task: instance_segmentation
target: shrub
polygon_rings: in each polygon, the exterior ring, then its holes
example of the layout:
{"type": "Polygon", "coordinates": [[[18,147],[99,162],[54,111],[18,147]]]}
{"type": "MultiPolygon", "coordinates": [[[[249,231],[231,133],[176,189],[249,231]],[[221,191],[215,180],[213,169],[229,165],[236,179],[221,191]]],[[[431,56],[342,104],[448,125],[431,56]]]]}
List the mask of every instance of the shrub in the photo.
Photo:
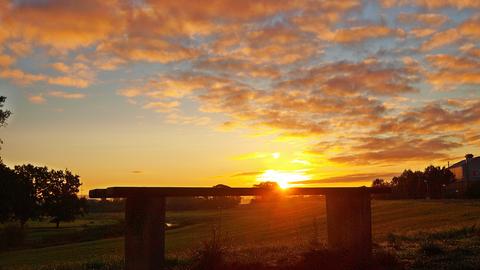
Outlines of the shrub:
{"type": "Polygon", "coordinates": [[[430,240],[427,240],[422,243],[418,251],[419,254],[427,256],[433,256],[443,254],[444,252],[443,248],[438,244],[430,240]]]}
{"type": "Polygon", "coordinates": [[[380,269],[391,270],[399,270],[404,269],[404,267],[400,260],[394,253],[388,252],[384,250],[375,250],[373,257],[373,263],[374,267],[372,267],[373,269],[382,270],[380,269]]]}
{"type": "Polygon", "coordinates": [[[215,227],[212,231],[211,239],[203,242],[201,247],[194,251],[193,262],[194,260],[194,265],[193,269],[202,270],[217,270],[224,269],[225,259],[228,249],[218,230],[215,227]]]}
{"type": "Polygon", "coordinates": [[[389,233],[387,236],[387,241],[391,247],[392,247],[397,250],[400,249],[401,243],[401,239],[396,235],[392,233],[389,233]]]}

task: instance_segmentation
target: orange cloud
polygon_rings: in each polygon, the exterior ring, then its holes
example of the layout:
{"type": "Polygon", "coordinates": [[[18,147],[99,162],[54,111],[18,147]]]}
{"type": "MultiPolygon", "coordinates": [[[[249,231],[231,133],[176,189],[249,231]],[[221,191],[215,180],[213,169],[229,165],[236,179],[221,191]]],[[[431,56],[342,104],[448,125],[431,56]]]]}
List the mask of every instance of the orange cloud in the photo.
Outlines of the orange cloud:
{"type": "Polygon", "coordinates": [[[397,21],[398,21],[404,24],[415,24],[417,23],[425,25],[432,27],[438,27],[442,25],[446,22],[450,20],[449,19],[446,15],[433,13],[400,13],[397,17],[397,21]]]}
{"type": "Polygon", "coordinates": [[[418,38],[422,38],[428,36],[429,36],[436,32],[436,29],[428,28],[415,28],[411,30],[410,29],[409,34],[411,34],[418,38]]]}
{"type": "Polygon", "coordinates": [[[398,6],[413,6],[424,7],[430,9],[434,9],[450,7],[458,9],[475,8],[480,8],[480,3],[476,0],[437,0],[433,1],[429,0],[382,0],[381,3],[383,7],[390,8],[398,6]]]}
{"type": "Polygon", "coordinates": [[[213,43],[212,52],[222,57],[247,64],[246,61],[259,65],[274,64],[286,65],[312,57],[313,55],[322,53],[322,46],[314,41],[310,35],[282,25],[272,27],[268,27],[250,31],[248,27],[240,28],[234,32],[222,35],[213,43]]]}
{"type": "Polygon", "coordinates": [[[0,67],[6,68],[7,67],[11,66],[15,61],[16,60],[12,57],[8,55],[0,54],[0,67]]]}
{"type": "Polygon", "coordinates": [[[402,29],[393,29],[385,26],[375,25],[369,26],[361,26],[336,30],[333,35],[333,41],[340,43],[347,43],[362,42],[366,40],[379,38],[394,37],[404,37],[405,33],[402,29]]]}
{"type": "Polygon", "coordinates": [[[224,57],[220,58],[210,58],[206,60],[202,60],[195,63],[195,68],[202,70],[210,70],[215,72],[237,76],[254,78],[261,77],[267,78],[274,79],[280,76],[280,71],[276,68],[269,65],[261,65],[255,64],[251,62],[243,60],[231,59],[224,57]]]}
{"type": "Polygon", "coordinates": [[[54,97],[66,99],[82,99],[86,97],[86,95],[82,93],[70,93],[62,91],[51,91],[47,93],[49,94],[47,95],[54,97]]]}
{"type": "Polygon", "coordinates": [[[329,177],[320,179],[301,181],[294,182],[297,184],[335,184],[341,183],[364,182],[370,182],[374,179],[380,178],[381,179],[387,179],[392,177],[398,175],[398,172],[389,172],[385,173],[372,173],[352,174],[333,177],[329,177]]]}
{"type": "Polygon", "coordinates": [[[89,86],[89,82],[87,80],[71,77],[64,76],[60,77],[56,77],[50,78],[46,81],[51,84],[65,86],[80,88],[84,88],[89,86]]]}
{"type": "Polygon", "coordinates": [[[412,160],[437,160],[446,158],[448,156],[445,152],[451,149],[458,148],[461,144],[440,137],[423,139],[403,137],[398,135],[385,138],[372,137],[362,138],[358,138],[350,149],[353,154],[338,155],[331,158],[331,161],[340,163],[367,164],[407,161],[412,160]]]}
{"type": "Polygon", "coordinates": [[[445,31],[434,34],[431,38],[422,44],[420,48],[423,51],[434,50],[432,49],[440,48],[447,45],[454,43],[461,39],[461,35],[458,31],[457,29],[453,28],[445,31]]]}
{"type": "Polygon", "coordinates": [[[51,65],[53,69],[55,69],[57,71],[64,73],[66,73],[70,71],[70,69],[66,64],[59,62],[55,63],[54,63],[51,65]]]}
{"type": "Polygon", "coordinates": [[[42,96],[44,95],[38,94],[40,95],[29,95],[28,98],[29,101],[34,104],[42,104],[46,103],[46,99],[42,96]]]}
{"type": "Polygon", "coordinates": [[[5,69],[1,71],[0,72],[0,77],[2,78],[9,79],[20,85],[25,85],[30,84],[34,82],[41,81],[45,80],[47,78],[43,75],[38,75],[34,74],[26,73],[19,69],[5,69]]]}
{"type": "Polygon", "coordinates": [[[480,17],[477,16],[466,21],[459,26],[459,32],[464,36],[472,38],[476,40],[480,39],[480,17]]]}
{"type": "Polygon", "coordinates": [[[429,72],[427,76],[428,81],[438,89],[450,90],[451,86],[455,86],[469,84],[480,84],[480,62],[477,57],[462,56],[462,57],[443,54],[439,54],[437,55],[433,55],[427,56],[427,59],[436,70],[429,72]]]}
{"type": "Polygon", "coordinates": [[[363,93],[364,92],[385,95],[397,95],[403,93],[414,92],[416,91],[412,84],[418,81],[419,77],[415,74],[419,72],[414,66],[394,67],[383,66],[382,64],[374,61],[370,62],[366,62],[356,63],[340,62],[329,64],[308,70],[304,75],[297,78],[282,82],[280,86],[292,88],[316,87],[326,93],[342,95],[363,93]]]}
{"type": "Polygon", "coordinates": [[[19,3],[11,4],[2,18],[2,24],[10,30],[11,35],[23,38],[25,41],[52,47],[62,50],[74,49],[91,45],[98,41],[106,38],[122,29],[121,10],[119,10],[120,4],[113,0],[105,1],[89,0],[87,1],[52,1],[37,3],[19,3]]]}
{"type": "Polygon", "coordinates": [[[430,62],[430,64],[437,68],[444,69],[457,70],[462,69],[460,70],[476,69],[480,69],[480,61],[471,58],[454,56],[446,54],[438,54],[436,55],[430,55],[425,58],[430,62]]]}
{"type": "MultiPolygon", "coordinates": [[[[479,143],[474,134],[478,133],[478,102],[477,92],[464,90],[480,84],[479,63],[480,49],[476,47],[480,37],[478,15],[463,22],[446,16],[452,14],[434,9],[446,7],[461,9],[476,6],[476,1],[384,1],[385,7],[400,5],[420,6],[412,9],[423,13],[400,13],[394,22],[382,23],[382,14],[363,21],[364,1],[351,0],[341,1],[214,0],[206,4],[202,1],[143,1],[127,2],[112,0],[100,2],[91,0],[82,2],[62,1],[0,3],[0,51],[0,77],[21,84],[51,84],[68,88],[85,88],[100,83],[107,89],[119,82],[117,94],[125,97],[128,102],[162,114],[164,122],[175,124],[217,126],[222,121],[225,128],[250,128],[281,136],[303,136],[311,145],[311,152],[324,155],[323,159],[358,164],[369,158],[375,164],[446,157],[450,151],[469,145],[458,133],[479,143]],[[429,87],[453,90],[440,96],[431,95],[429,87]],[[469,101],[450,98],[468,94],[469,101]],[[373,46],[365,46],[365,42],[374,42],[382,39],[373,46]],[[443,50],[433,55],[425,55],[432,50],[443,50]],[[198,107],[196,114],[190,113],[198,107]]],[[[47,98],[80,99],[87,95],[62,89],[28,97],[32,102],[45,103],[47,98]]]]}

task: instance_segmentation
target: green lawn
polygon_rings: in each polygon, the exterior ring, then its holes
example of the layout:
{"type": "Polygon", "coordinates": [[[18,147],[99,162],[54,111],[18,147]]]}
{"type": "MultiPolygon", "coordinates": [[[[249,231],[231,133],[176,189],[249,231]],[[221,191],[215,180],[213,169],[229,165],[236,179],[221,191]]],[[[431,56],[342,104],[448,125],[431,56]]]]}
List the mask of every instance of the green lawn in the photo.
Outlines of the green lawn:
{"type": "MultiPolygon", "coordinates": [[[[198,246],[201,241],[210,237],[213,228],[217,228],[232,246],[243,248],[267,246],[293,246],[305,244],[312,239],[315,220],[318,225],[318,237],[322,240],[326,239],[325,203],[322,197],[316,199],[302,200],[293,199],[283,203],[272,203],[261,205],[243,205],[235,209],[212,211],[167,212],[167,221],[179,224],[179,228],[167,231],[166,245],[169,257],[182,256],[189,253],[190,249],[198,246]]],[[[426,233],[440,232],[480,224],[480,201],[461,201],[457,200],[433,201],[417,201],[404,200],[400,201],[372,201],[374,242],[381,244],[391,241],[392,235],[401,235],[404,239],[413,238],[426,233]]],[[[120,259],[123,255],[123,239],[122,237],[40,248],[28,249],[0,253],[0,266],[21,266],[79,262],[101,260],[112,257],[120,259]]],[[[54,229],[52,224],[40,223],[29,224],[30,240],[47,235],[61,235],[67,232],[87,226],[111,224],[122,218],[121,213],[89,215],[73,223],[63,225],[64,227],[58,230],[54,229]]]]}

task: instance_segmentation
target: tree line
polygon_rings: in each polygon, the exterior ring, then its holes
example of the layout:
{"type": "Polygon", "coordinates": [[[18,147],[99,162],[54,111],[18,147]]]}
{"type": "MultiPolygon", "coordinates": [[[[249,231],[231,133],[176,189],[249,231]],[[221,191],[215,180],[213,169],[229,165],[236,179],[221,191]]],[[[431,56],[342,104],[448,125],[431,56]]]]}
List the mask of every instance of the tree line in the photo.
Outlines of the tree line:
{"type": "Polygon", "coordinates": [[[37,220],[48,218],[50,222],[55,223],[58,229],[60,222],[74,221],[77,215],[83,214],[86,210],[86,199],[80,199],[77,195],[81,183],[78,175],[74,174],[68,170],[52,170],[45,167],[40,167],[29,164],[16,166],[12,169],[8,167],[4,164],[0,162],[0,222],[3,223],[9,221],[18,221],[22,229],[28,220],[37,220]]]}
{"type": "Polygon", "coordinates": [[[403,171],[401,175],[393,177],[390,182],[383,179],[375,179],[372,183],[372,187],[389,187],[392,189],[392,193],[387,197],[398,198],[409,198],[413,199],[428,198],[443,198],[446,194],[447,186],[454,181],[454,175],[448,168],[430,165],[423,170],[425,171],[413,171],[409,169],[403,171]]]}

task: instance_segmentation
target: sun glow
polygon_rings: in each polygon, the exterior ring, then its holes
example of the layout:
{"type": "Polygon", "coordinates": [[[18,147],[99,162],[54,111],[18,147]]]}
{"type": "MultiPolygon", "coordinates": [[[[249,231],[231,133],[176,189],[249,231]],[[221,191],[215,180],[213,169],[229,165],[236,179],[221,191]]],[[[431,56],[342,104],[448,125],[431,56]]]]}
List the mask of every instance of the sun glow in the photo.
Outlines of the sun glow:
{"type": "Polygon", "coordinates": [[[259,181],[269,181],[278,183],[279,187],[283,189],[289,188],[294,182],[301,181],[309,180],[312,178],[311,177],[305,174],[305,170],[289,171],[267,170],[264,173],[257,177],[258,182],[259,181]]]}

